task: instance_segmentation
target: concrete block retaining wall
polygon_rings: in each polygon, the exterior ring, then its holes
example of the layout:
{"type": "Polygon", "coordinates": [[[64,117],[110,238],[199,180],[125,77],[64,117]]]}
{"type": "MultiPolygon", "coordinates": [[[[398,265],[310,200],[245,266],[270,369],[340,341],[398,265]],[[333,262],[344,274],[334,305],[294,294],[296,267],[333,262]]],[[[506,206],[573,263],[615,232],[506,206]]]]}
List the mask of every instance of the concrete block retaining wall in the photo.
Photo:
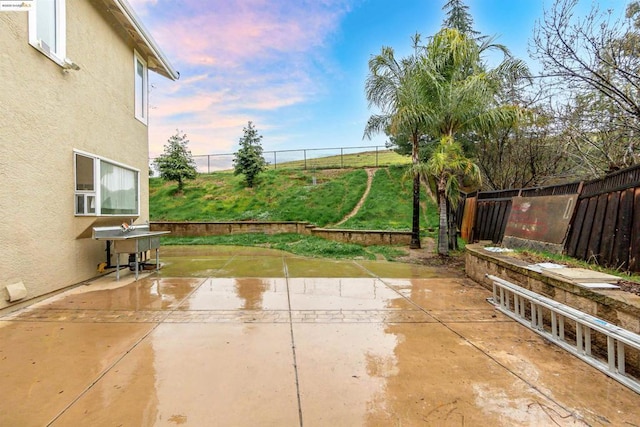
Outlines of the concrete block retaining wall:
{"type": "Polygon", "coordinates": [[[411,232],[366,230],[323,229],[305,222],[283,221],[276,222],[250,221],[228,222],[185,222],[156,221],[149,223],[152,231],[171,231],[173,236],[183,237],[251,233],[277,234],[282,233],[294,233],[312,235],[344,243],[354,243],[367,246],[374,245],[409,245],[411,238],[411,232]]]}
{"type": "Polygon", "coordinates": [[[324,238],[329,240],[338,241],[344,243],[353,243],[366,246],[375,245],[409,245],[411,240],[411,232],[405,232],[382,231],[370,230],[351,230],[331,229],[315,228],[311,230],[312,235],[324,238]]]}
{"type": "Polygon", "coordinates": [[[185,237],[254,233],[276,234],[281,233],[289,233],[310,234],[309,228],[310,224],[303,222],[256,222],[252,221],[240,222],[184,222],[162,221],[155,221],[150,223],[151,231],[170,231],[172,236],[185,237]]]}

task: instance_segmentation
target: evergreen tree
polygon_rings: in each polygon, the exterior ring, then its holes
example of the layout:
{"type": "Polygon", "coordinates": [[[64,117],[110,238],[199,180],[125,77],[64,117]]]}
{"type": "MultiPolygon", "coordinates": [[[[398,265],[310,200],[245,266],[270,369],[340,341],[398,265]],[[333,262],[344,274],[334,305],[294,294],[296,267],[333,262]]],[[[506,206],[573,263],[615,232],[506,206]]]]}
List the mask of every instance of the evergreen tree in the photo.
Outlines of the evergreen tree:
{"type": "Polygon", "coordinates": [[[442,8],[446,13],[446,17],[443,23],[443,28],[452,28],[472,39],[478,40],[480,33],[473,29],[473,19],[469,11],[469,7],[464,4],[463,0],[448,0],[442,8]]]}
{"type": "Polygon", "coordinates": [[[254,186],[257,175],[266,169],[266,162],[262,155],[263,151],[261,144],[262,137],[255,128],[250,120],[247,127],[243,128],[244,136],[239,140],[240,148],[233,159],[234,169],[234,174],[244,174],[246,179],[247,184],[250,188],[254,186]]]}
{"type": "Polygon", "coordinates": [[[197,173],[196,166],[191,153],[187,146],[189,142],[186,135],[182,131],[177,130],[175,135],[171,136],[164,148],[164,153],[154,160],[155,165],[159,171],[161,176],[165,181],[178,181],[178,191],[183,191],[184,180],[189,179],[194,179],[197,173]]]}

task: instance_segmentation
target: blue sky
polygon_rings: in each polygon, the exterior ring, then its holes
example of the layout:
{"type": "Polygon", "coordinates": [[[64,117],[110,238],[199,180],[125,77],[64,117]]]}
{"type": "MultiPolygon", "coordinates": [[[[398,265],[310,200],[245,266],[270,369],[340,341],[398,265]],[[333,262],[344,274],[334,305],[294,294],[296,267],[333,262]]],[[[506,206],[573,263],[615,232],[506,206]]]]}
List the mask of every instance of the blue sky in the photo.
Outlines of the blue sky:
{"type": "MultiPolygon", "coordinates": [[[[379,53],[382,46],[392,46],[399,58],[410,52],[412,35],[419,31],[425,39],[439,30],[445,16],[442,7],[444,0],[129,0],[133,8],[181,75],[176,83],[151,73],[150,114],[150,156],[161,154],[167,140],[178,129],[185,132],[190,140],[189,147],[194,155],[235,152],[244,127],[250,119],[263,137],[262,144],[265,151],[294,149],[383,145],[385,140],[383,135],[370,140],[362,139],[366,121],[373,111],[368,108],[364,92],[369,57],[379,53]]],[[[527,48],[536,21],[541,19],[544,7],[549,7],[551,0],[467,0],[476,30],[486,35],[494,35],[518,57],[528,62],[533,70],[538,66],[528,57],[527,48]]],[[[599,0],[600,9],[624,10],[625,0],[599,0]]],[[[591,7],[591,0],[580,0],[579,10],[586,11],[591,7]]]]}

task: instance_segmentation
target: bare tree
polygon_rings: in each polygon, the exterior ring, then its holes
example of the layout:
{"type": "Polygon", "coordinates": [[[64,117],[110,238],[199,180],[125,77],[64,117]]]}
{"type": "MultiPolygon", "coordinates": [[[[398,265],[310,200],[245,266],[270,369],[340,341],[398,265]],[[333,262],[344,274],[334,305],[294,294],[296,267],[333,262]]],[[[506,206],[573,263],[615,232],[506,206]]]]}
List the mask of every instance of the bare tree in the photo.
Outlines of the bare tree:
{"type": "Polygon", "coordinates": [[[608,170],[628,166],[640,162],[640,143],[638,139],[640,122],[640,41],[635,20],[640,12],[637,1],[628,6],[626,18],[614,19],[611,11],[600,11],[595,4],[584,18],[573,15],[577,0],[556,0],[551,9],[545,11],[543,20],[536,25],[533,41],[533,56],[541,62],[545,71],[543,77],[554,86],[558,94],[556,109],[563,124],[563,135],[572,145],[574,154],[584,162],[585,170],[597,175],[608,170]]]}
{"type": "Polygon", "coordinates": [[[539,186],[565,180],[574,174],[576,165],[568,152],[567,143],[559,137],[559,126],[549,102],[549,94],[545,87],[533,81],[527,76],[515,79],[509,77],[502,81],[497,97],[499,104],[518,106],[523,112],[517,121],[493,128],[490,132],[475,135],[475,155],[483,177],[483,188],[493,190],[539,186]]]}

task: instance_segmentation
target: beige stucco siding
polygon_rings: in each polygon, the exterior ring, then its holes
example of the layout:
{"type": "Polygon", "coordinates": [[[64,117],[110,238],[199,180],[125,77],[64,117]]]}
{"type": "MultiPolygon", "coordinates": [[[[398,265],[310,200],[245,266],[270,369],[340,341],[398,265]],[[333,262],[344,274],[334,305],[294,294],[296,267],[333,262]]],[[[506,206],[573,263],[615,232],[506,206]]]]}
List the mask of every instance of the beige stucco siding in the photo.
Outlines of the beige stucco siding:
{"type": "Polygon", "coordinates": [[[119,223],[125,218],[74,217],[74,185],[73,150],[78,149],[140,169],[141,214],[137,222],[148,221],[148,151],[147,126],[134,118],[134,83],[133,46],[116,32],[107,15],[97,9],[93,2],[85,0],[67,0],[67,57],[79,65],[81,70],[66,71],[28,44],[28,18],[25,12],[0,13],[0,309],[6,306],[3,287],[21,280],[29,290],[28,299],[95,277],[97,264],[105,260],[104,243],[90,239],[91,226],[119,223]]]}

